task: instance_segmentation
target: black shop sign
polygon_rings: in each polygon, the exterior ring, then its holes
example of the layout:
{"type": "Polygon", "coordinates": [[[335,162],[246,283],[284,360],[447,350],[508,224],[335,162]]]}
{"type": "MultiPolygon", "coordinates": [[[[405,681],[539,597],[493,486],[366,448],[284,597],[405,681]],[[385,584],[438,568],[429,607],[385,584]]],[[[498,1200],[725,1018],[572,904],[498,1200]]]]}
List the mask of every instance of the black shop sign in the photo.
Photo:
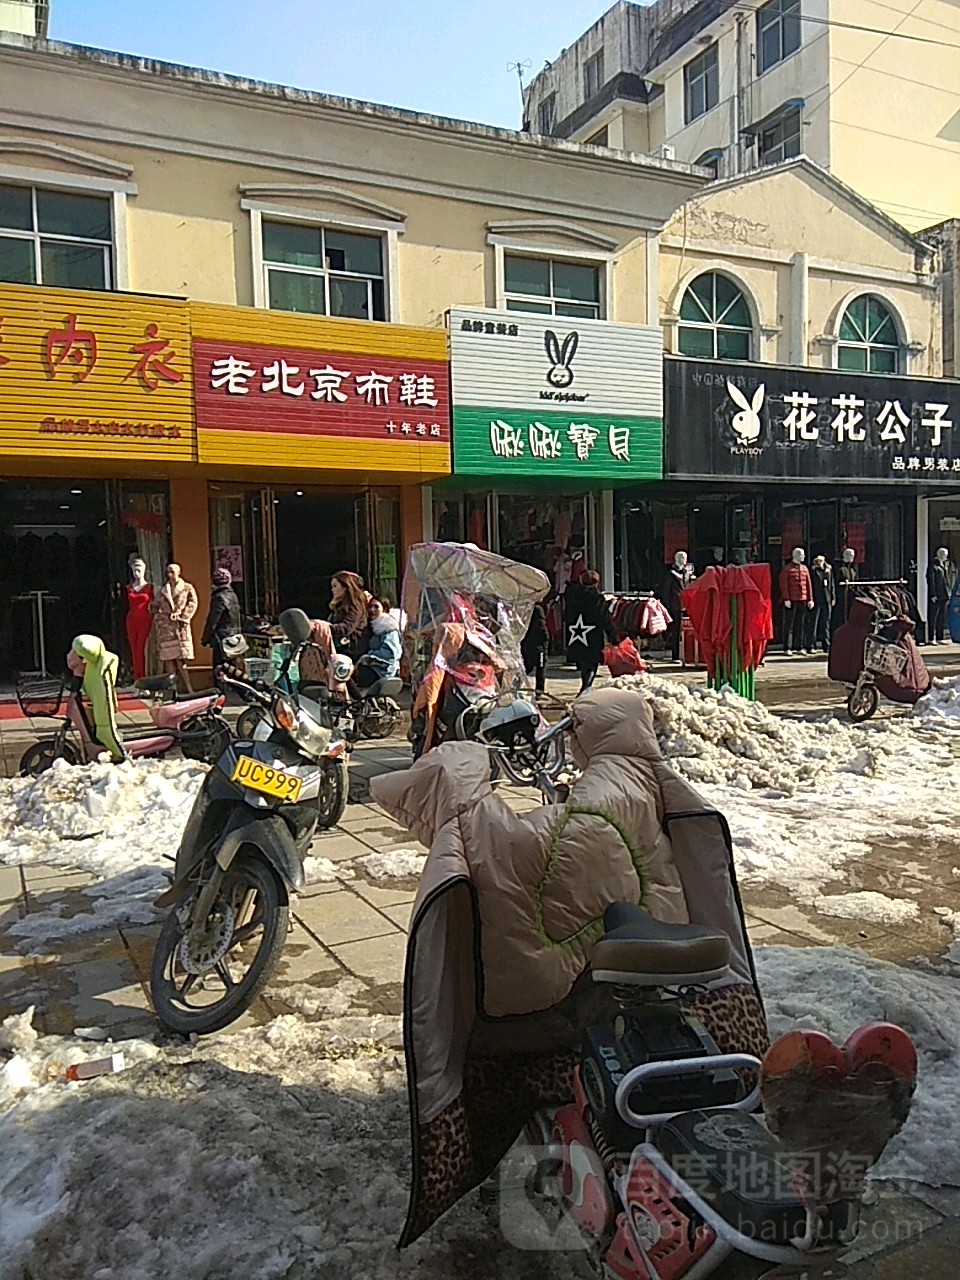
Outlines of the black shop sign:
{"type": "Polygon", "coordinates": [[[693,478],[844,480],[960,487],[960,382],[776,366],[735,364],[666,357],[664,380],[665,476],[693,478]]]}

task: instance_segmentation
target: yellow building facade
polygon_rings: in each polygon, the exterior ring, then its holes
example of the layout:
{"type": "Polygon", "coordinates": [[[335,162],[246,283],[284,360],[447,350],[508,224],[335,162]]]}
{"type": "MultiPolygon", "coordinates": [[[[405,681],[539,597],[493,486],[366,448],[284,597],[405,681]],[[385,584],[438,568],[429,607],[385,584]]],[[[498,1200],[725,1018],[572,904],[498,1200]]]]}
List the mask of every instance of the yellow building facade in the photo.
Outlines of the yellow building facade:
{"type": "Polygon", "coordinates": [[[589,149],[492,129],[35,40],[0,45],[0,77],[8,104],[0,129],[0,598],[16,601],[0,611],[0,670],[32,668],[37,592],[45,593],[50,653],[84,628],[122,640],[127,561],[139,553],[158,583],[168,559],[176,560],[206,606],[211,567],[229,565],[247,614],[272,613],[294,602],[324,617],[333,570],[355,568],[376,590],[396,595],[405,547],[431,531],[435,509],[432,486],[451,475],[448,313],[451,308],[516,309],[656,325],[659,307],[658,236],[667,219],[705,180],[688,166],[623,156],[599,158],[589,149]]]}

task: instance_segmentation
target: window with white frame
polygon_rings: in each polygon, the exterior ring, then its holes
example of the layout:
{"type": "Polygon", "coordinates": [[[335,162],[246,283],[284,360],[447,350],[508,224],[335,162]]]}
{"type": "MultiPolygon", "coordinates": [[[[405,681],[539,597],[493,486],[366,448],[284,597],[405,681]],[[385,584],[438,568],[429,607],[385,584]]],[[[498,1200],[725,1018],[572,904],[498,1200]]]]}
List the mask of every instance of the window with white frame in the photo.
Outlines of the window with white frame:
{"type": "Polygon", "coordinates": [[[572,317],[601,318],[601,266],[560,259],[540,258],[504,254],[504,282],[505,304],[508,310],[572,317]]]}
{"type": "Polygon", "coordinates": [[[800,155],[802,151],[802,110],[800,106],[794,106],[785,111],[767,126],[758,131],[758,150],[760,165],[772,165],[800,155]]]}
{"type": "Polygon", "coordinates": [[[756,11],[756,31],[758,74],[762,74],[788,57],[799,49],[801,42],[801,15],[800,0],[772,0],[756,11]]]}
{"type": "Polygon", "coordinates": [[[584,63],[584,90],[585,100],[589,101],[593,97],[598,94],[604,83],[604,54],[602,49],[584,63]]]}
{"type": "Polygon", "coordinates": [[[718,272],[708,272],[696,278],[685,291],[681,304],[678,346],[681,355],[707,359],[751,360],[752,355],[753,327],[749,306],[743,293],[733,281],[718,272]]]}
{"type": "Polygon", "coordinates": [[[44,285],[70,288],[113,289],[113,222],[111,197],[29,186],[0,184],[0,282],[44,285]]]}
{"type": "Polygon", "coordinates": [[[896,324],[890,309],[875,295],[863,295],[850,303],[841,319],[837,352],[837,364],[839,369],[890,374],[901,371],[901,344],[896,324]]]}
{"type": "Polygon", "coordinates": [[[705,114],[718,104],[719,95],[718,49],[715,43],[684,66],[684,88],[685,120],[688,124],[705,114]]]}
{"type": "Polygon", "coordinates": [[[551,93],[539,103],[537,115],[537,132],[541,135],[551,135],[555,126],[556,110],[556,93],[551,93]]]}
{"type": "Polygon", "coordinates": [[[272,309],[331,316],[382,321],[386,319],[383,237],[379,234],[367,234],[315,225],[264,219],[262,223],[262,252],[266,303],[272,309]]]}

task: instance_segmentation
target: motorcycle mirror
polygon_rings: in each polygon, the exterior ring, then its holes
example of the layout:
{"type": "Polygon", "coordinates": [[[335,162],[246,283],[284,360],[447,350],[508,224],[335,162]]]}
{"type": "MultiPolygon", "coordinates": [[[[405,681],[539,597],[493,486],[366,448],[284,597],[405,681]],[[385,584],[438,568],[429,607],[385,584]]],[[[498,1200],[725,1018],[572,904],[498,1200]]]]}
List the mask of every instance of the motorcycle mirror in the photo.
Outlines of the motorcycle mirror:
{"type": "Polygon", "coordinates": [[[301,646],[309,640],[311,629],[310,620],[304,611],[296,608],[291,608],[283,611],[279,616],[279,623],[284,633],[294,646],[301,646]]]}

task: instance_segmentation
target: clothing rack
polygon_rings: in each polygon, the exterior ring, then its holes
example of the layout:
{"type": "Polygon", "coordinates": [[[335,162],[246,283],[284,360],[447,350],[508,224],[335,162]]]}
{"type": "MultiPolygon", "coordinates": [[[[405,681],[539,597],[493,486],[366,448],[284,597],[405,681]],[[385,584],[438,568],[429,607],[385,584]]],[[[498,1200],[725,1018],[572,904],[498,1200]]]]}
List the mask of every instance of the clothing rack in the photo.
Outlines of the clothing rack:
{"type": "Polygon", "coordinates": [[[867,587],[905,587],[909,585],[907,580],[900,579],[898,580],[859,580],[850,582],[844,581],[838,584],[844,588],[851,589],[867,587]]]}

